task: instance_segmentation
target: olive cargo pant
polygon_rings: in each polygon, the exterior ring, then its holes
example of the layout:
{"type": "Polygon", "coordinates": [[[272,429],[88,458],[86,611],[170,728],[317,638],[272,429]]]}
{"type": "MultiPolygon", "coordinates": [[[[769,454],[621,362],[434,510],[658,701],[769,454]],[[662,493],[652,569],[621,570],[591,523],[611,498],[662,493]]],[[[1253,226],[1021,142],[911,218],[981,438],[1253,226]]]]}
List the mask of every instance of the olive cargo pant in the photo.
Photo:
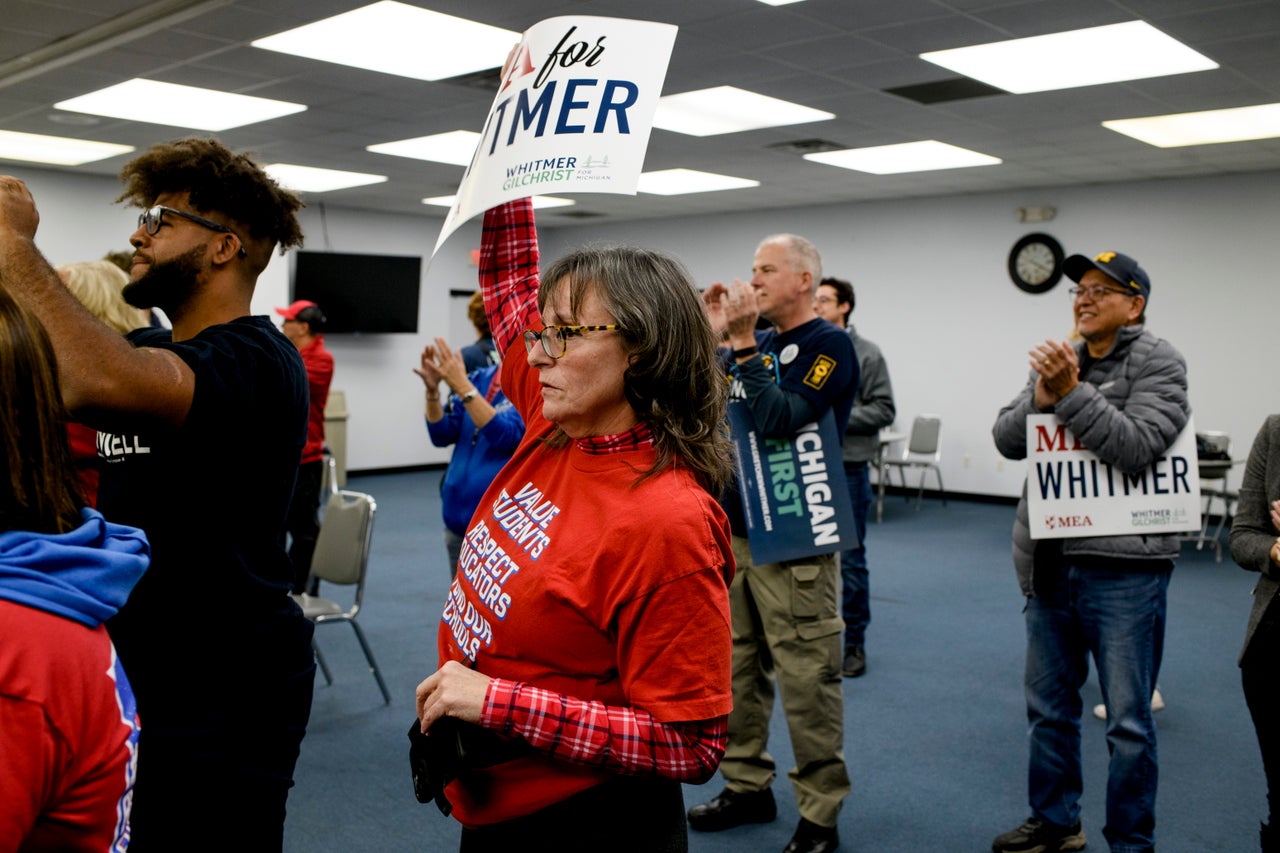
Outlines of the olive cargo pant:
{"type": "Polygon", "coordinates": [[[840,808],[851,787],[843,753],[843,704],[841,662],[843,621],[840,610],[840,575],[835,554],[782,563],[753,565],[747,539],[735,536],[732,545],[738,567],[730,590],[733,648],[733,710],[729,717],[727,750],[720,769],[730,789],[738,792],[759,791],[769,787],[775,776],[775,762],[766,750],[776,685],[781,698],[797,766],[789,772],[801,817],[828,828],[836,825],[840,808]]]}

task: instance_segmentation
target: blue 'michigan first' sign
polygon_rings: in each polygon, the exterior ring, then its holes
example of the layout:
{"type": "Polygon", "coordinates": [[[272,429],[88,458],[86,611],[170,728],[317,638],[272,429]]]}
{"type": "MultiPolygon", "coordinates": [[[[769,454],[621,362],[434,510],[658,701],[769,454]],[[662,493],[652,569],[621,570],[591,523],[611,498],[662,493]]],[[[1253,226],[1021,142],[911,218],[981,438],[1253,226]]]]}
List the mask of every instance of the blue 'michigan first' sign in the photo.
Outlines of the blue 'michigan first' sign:
{"type": "Polygon", "coordinates": [[[763,564],[837,552],[858,546],[857,537],[843,466],[840,434],[836,431],[834,415],[830,409],[816,422],[807,425],[794,435],[780,438],[765,438],[758,433],[747,403],[736,399],[729,404],[730,433],[734,443],[739,484],[753,562],[763,564]]]}

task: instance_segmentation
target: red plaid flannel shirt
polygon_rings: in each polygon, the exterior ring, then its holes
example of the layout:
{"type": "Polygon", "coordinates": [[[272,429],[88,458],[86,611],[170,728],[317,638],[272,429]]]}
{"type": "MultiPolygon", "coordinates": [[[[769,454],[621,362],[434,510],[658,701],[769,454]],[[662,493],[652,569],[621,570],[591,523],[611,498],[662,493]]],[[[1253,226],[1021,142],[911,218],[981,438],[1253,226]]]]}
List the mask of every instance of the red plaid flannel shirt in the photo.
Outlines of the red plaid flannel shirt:
{"type": "Polygon", "coordinates": [[[480,725],[504,734],[520,736],[532,746],[565,761],[604,768],[632,775],[656,775],[696,784],[706,781],[714,774],[725,752],[727,736],[727,716],[704,721],[661,723],[644,710],[632,707],[608,706],[600,702],[580,700],[522,683],[493,678],[487,692],[480,725]]]}
{"type": "Polygon", "coordinates": [[[484,215],[482,241],[478,275],[482,296],[497,350],[504,355],[526,328],[542,328],[536,301],[540,277],[536,226],[531,200],[526,198],[489,209],[484,215]]]}

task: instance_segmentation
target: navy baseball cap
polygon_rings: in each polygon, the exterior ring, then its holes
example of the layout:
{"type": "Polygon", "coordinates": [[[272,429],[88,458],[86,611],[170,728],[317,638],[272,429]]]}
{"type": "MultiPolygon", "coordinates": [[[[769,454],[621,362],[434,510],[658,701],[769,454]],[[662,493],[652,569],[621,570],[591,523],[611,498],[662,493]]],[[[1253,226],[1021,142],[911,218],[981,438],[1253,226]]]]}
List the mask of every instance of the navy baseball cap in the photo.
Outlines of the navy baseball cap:
{"type": "Polygon", "coordinates": [[[1063,270],[1074,282],[1079,283],[1084,274],[1091,269],[1097,269],[1126,288],[1134,295],[1140,295],[1149,302],[1151,285],[1149,276],[1132,257],[1116,252],[1108,251],[1099,254],[1092,260],[1082,255],[1072,255],[1063,262],[1063,270]]]}

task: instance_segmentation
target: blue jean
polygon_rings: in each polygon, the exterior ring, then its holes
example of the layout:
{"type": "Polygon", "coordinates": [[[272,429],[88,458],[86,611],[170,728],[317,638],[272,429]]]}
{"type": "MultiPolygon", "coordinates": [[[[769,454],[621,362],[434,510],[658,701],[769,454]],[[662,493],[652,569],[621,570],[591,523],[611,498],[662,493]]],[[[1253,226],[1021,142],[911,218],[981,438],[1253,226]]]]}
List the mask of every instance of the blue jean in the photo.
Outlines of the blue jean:
{"type": "Polygon", "coordinates": [[[1171,561],[1152,571],[1115,570],[1095,565],[1087,567],[1069,563],[1036,567],[1036,595],[1028,600],[1026,613],[1027,647],[1025,682],[1030,748],[1028,788],[1031,810],[1038,819],[1060,825],[1074,825],[1079,817],[1082,786],[1080,721],[1083,707],[1081,693],[1092,654],[1107,711],[1106,738],[1110,755],[1104,833],[1113,853],[1143,853],[1154,850],[1155,806],[1158,770],[1155,727],[1150,702],[1162,658],[1167,588],[1172,568],[1171,561]]]}
{"type": "Polygon", "coordinates": [[[864,645],[865,632],[871,618],[869,604],[869,577],[867,565],[865,543],[867,520],[873,496],[868,472],[869,468],[867,463],[846,462],[844,468],[853,510],[859,547],[842,551],[840,559],[843,585],[842,614],[845,624],[845,636],[844,643],[846,648],[864,645]]]}
{"type": "Polygon", "coordinates": [[[447,527],[444,527],[443,536],[446,547],[448,558],[451,578],[456,576],[456,571],[460,558],[461,549],[465,536],[455,533],[447,527]]]}

